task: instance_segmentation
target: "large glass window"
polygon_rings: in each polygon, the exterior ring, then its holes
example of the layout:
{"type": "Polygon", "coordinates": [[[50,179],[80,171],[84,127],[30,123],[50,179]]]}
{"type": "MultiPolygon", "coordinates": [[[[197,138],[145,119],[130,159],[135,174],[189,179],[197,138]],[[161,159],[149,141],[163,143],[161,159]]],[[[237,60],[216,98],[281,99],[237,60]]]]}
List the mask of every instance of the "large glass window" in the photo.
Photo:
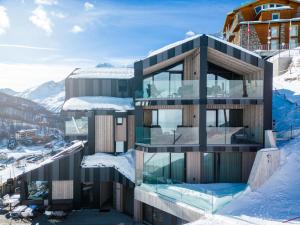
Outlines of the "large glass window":
{"type": "Polygon", "coordinates": [[[273,39],[272,41],[271,39],[271,50],[278,50],[279,48],[279,41],[277,39],[273,39]]]}
{"type": "Polygon", "coordinates": [[[290,36],[298,36],[298,25],[292,25],[290,28],[290,36]]]}
{"type": "Polygon", "coordinates": [[[143,171],[144,178],[144,183],[150,183],[154,184],[161,183],[176,183],[184,181],[185,167],[185,162],[184,153],[144,153],[144,173],[143,171]]]}
{"type": "Polygon", "coordinates": [[[271,27],[271,36],[272,38],[276,38],[279,37],[279,27],[275,26],[277,27],[271,27]]]}
{"type": "Polygon", "coordinates": [[[152,110],[152,126],[159,126],[165,132],[171,131],[175,129],[179,126],[182,126],[182,110],[180,109],[159,109],[157,110],[152,110]]]}
{"type": "Polygon", "coordinates": [[[272,20],[276,20],[280,19],[280,13],[272,13],[272,20]]]}
{"type": "Polygon", "coordinates": [[[31,200],[40,200],[47,199],[48,197],[49,190],[48,183],[47,181],[33,181],[28,184],[28,199],[31,200]]]}
{"type": "Polygon", "coordinates": [[[296,38],[291,38],[290,41],[290,48],[294,48],[298,47],[298,37],[296,38]]]}
{"type": "Polygon", "coordinates": [[[156,74],[154,74],[150,77],[143,80],[143,97],[146,98],[173,98],[177,96],[178,92],[182,85],[183,71],[183,65],[182,63],[170,68],[169,68],[156,74]]]}
{"type": "Polygon", "coordinates": [[[70,120],[65,121],[65,134],[69,136],[75,135],[73,136],[87,135],[88,133],[88,117],[74,118],[74,117],[70,120]]]}

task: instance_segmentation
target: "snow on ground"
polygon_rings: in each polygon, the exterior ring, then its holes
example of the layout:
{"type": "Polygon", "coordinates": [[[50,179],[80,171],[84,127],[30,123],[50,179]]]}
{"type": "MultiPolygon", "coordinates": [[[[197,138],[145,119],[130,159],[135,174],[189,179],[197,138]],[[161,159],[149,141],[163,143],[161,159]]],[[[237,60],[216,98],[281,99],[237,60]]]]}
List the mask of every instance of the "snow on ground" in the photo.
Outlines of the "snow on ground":
{"type": "Polygon", "coordinates": [[[135,151],[133,150],[128,150],[128,152],[126,153],[115,155],[104,153],[97,153],[93,155],[84,156],[81,165],[84,168],[88,168],[107,167],[112,167],[119,171],[121,173],[126,177],[133,182],[135,182],[135,151]]]}
{"type": "MultiPolygon", "coordinates": [[[[247,191],[238,198],[234,200],[219,211],[218,211],[216,215],[206,218],[209,222],[209,223],[205,220],[199,220],[192,224],[231,224],[243,225],[244,224],[260,224],[260,225],[281,223],[290,219],[295,218],[300,216],[300,147],[299,146],[300,136],[284,145],[281,149],[282,151],[282,155],[281,166],[267,182],[255,191],[247,191]]],[[[292,222],[294,224],[300,224],[300,219],[292,222]]]]}
{"type": "Polygon", "coordinates": [[[87,110],[111,110],[122,111],[133,110],[134,108],[133,99],[131,98],[118,98],[114,97],[94,96],[86,96],[82,97],[75,97],[70,99],[66,101],[63,107],[63,110],[67,111],[68,110],[74,110],[74,111],[78,110],[82,111],[87,110]]]}

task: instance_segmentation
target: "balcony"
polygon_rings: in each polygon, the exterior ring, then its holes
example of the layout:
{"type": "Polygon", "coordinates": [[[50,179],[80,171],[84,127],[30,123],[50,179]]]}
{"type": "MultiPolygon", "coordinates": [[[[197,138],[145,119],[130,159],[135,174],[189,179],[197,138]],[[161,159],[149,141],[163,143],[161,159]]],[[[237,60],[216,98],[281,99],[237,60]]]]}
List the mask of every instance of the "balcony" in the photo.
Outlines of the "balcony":
{"type": "Polygon", "coordinates": [[[258,132],[258,129],[254,129],[241,127],[207,127],[207,144],[210,145],[232,145],[239,144],[237,145],[246,144],[258,144],[253,141],[252,140],[255,132],[258,132]]]}
{"type": "Polygon", "coordinates": [[[197,127],[183,127],[171,128],[151,127],[140,127],[136,128],[136,143],[140,144],[153,145],[195,145],[199,144],[199,128],[197,127]]]}
{"type": "Polygon", "coordinates": [[[226,98],[235,99],[248,98],[259,99],[263,98],[263,80],[244,80],[246,81],[240,80],[208,80],[207,83],[207,98],[221,98],[219,99],[226,98]]]}
{"type": "Polygon", "coordinates": [[[155,81],[151,83],[145,84],[144,85],[143,91],[137,92],[136,91],[135,97],[138,99],[156,100],[157,99],[198,99],[199,97],[199,80],[174,80],[172,81],[155,81]]]}

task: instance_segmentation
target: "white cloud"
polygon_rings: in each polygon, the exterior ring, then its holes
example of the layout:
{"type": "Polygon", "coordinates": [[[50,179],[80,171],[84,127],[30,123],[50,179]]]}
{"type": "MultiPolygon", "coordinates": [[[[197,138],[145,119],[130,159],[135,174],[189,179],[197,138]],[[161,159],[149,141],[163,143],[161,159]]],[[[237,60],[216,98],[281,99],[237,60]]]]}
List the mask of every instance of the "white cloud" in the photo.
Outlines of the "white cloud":
{"type": "Polygon", "coordinates": [[[194,32],[190,30],[191,31],[186,32],[185,36],[187,37],[191,37],[196,35],[195,32],[194,32]]]}
{"type": "Polygon", "coordinates": [[[44,10],[42,6],[38,6],[33,12],[32,10],[32,15],[29,19],[33,24],[39,28],[43,29],[49,36],[53,31],[53,27],[54,25],[51,20],[48,16],[47,12],[44,10]]]}
{"type": "Polygon", "coordinates": [[[51,14],[53,17],[58,17],[56,18],[62,19],[66,18],[66,15],[64,13],[60,12],[58,12],[52,11],[51,14]]]}
{"type": "Polygon", "coordinates": [[[84,31],[83,28],[79,27],[81,26],[75,25],[74,25],[71,30],[72,33],[79,33],[84,31]]]}
{"type": "Polygon", "coordinates": [[[84,4],[84,9],[87,11],[91,10],[95,7],[94,6],[92,3],[86,2],[84,4]]]}
{"type": "Polygon", "coordinates": [[[21,48],[25,49],[40,50],[53,51],[57,51],[58,49],[44,47],[40,47],[28,45],[11,44],[0,44],[0,49],[1,47],[6,48],[21,48]]]}
{"type": "Polygon", "coordinates": [[[58,3],[58,1],[56,0],[35,0],[35,3],[39,5],[57,5],[58,3]]]}
{"type": "Polygon", "coordinates": [[[6,8],[2,6],[0,6],[0,35],[5,34],[7,29],[10,27],[10,21],[8,16],[6,12],[6,8]]]}

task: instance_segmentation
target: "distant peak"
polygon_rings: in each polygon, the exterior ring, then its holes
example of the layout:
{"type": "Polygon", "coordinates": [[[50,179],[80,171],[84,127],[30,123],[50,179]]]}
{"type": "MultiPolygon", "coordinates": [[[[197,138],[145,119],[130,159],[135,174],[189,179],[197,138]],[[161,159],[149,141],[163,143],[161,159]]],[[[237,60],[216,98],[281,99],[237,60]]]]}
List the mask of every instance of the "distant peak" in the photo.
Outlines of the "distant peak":
{"type": "Polygon", "coordinates": [[[102,67],[108,68],[112,68],[115,66],[109,63],[98,63],[100,64],[96,65],[96,68],[104,68],[102,67]]]}

